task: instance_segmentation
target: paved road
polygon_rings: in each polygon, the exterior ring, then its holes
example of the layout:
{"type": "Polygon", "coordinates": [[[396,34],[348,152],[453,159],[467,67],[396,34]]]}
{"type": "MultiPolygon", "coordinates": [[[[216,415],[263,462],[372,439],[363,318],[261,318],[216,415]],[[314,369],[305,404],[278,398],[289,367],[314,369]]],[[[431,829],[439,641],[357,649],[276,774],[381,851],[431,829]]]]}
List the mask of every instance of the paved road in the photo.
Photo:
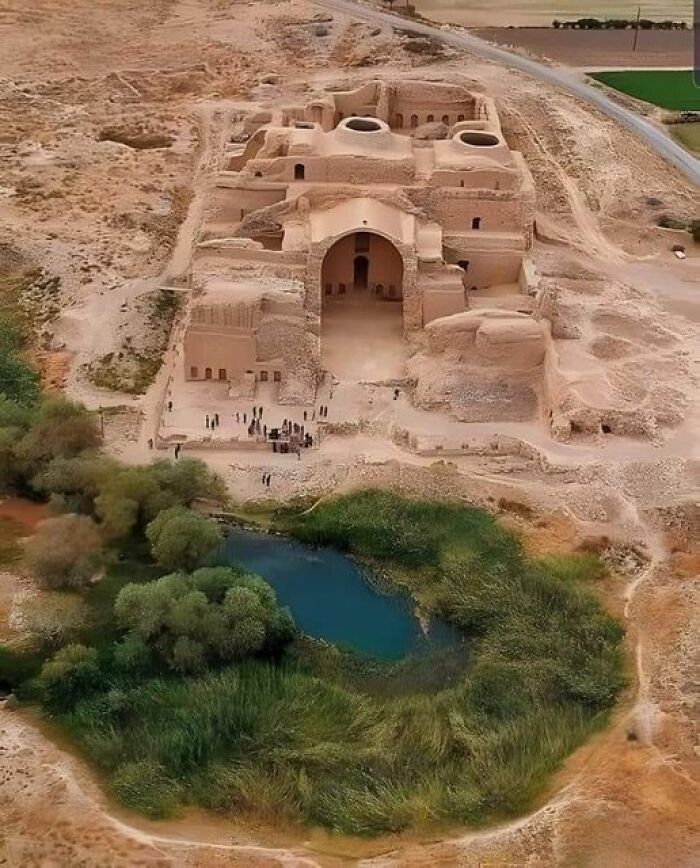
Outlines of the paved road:
{"type": "Polygon", "coordinates": [[[452,47],[468,51],[479,56],[518,70],[562,89],[594,106],[602,112],[638,136],[658,154],[674,165],[693,183],[700,186],[700,161],[679,145],[654,124],[640,115],[620,105],[608,97],[605,92],[586,84],[576,73],[557,67],[552,67],[495,46],[469,33],[457,30],[452,31],[388,13],[378,8],[357,3],[352,0],[313,0],[317,4],[358,19],[400,27],[435,38],[452,47]]]}

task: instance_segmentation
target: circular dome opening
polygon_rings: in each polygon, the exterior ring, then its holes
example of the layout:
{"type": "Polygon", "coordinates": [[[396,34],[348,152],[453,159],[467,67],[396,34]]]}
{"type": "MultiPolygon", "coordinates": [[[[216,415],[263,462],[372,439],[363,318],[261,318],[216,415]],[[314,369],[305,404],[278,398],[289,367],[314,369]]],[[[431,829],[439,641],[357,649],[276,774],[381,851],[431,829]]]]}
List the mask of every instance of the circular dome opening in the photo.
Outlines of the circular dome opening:
{"type": "Polygon", "coordinates": [[[379,122],[375,120],[362,118],[351,118],[346,123],[346,127],[352,130],[362,132],[375,132],[381,130],[381,126],[379,122]]]}
{"type": "Polygon", "coordinates": [[[498,137],[492,134],[488,133],[472,131],[466,131],[460,134],[460,140],[467,145],[482,147],[486,147],[498,145],[499,141],[498,137]]]}

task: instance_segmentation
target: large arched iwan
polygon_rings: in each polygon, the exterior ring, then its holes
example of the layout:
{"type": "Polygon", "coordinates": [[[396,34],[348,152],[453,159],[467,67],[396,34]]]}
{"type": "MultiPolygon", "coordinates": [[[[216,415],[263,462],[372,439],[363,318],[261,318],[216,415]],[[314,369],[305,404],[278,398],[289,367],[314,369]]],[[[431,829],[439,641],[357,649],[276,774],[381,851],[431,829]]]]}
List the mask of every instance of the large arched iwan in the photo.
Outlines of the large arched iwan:
{"type": "Polygon", "coordinates": [[[323,367],[341,381],[382,382],[403,377],[405,363],[403,303],[403,261],[399,250],[386,238],[374,233],[359,231],[340,238],[326,251],[321,270],[322,309],[321,314],[321,354],[323,367]]]}
{"type": "Polygon", "coordinates": [[[323,297],[362,293],[366,293],[375,299],[400,300],[403,295],[403,263],[400,253],[391,241],[375,233],[358,231],[342,237],[329,248],[323,260],[321,279],[321,288],[323,297]]]}

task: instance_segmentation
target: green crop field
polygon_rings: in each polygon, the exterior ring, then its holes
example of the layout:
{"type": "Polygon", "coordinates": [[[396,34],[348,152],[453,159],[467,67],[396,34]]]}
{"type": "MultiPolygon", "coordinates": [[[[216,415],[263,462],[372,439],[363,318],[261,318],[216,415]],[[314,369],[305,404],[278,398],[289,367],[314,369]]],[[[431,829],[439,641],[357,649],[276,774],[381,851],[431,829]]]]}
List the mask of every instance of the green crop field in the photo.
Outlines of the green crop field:
{"type": "Polygon", "coordinates": [[[667,109],[678,111],[691,110],[700,111],[700,90],[693,81],[693,74],[691,70],[626,70],[591,73],[592,77],[608,86],[639,99],[667,109]]]}

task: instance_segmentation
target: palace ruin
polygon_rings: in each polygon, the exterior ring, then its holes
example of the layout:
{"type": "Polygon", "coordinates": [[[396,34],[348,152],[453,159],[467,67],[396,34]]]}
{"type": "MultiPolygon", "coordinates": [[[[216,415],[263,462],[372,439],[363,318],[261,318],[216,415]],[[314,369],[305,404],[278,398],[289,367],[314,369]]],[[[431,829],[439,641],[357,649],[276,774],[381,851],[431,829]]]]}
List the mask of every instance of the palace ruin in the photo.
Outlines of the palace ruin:
{"type": "Polygon", "coordinates": [[[377,80],[353,90],[325,92],[305,105],[254,110],[238,116],[210,195],[191,265],[191,291],[178,358],[166,391],[177,412],[164,415],[157,442],[232,448],[270,447],[265,428],[201,432],[201,421],[211,411],[240,423],[252,406],[266,407],[271,428],[306,420],[305,433],[319,434],[315,407],[336,397],[320,431],[346,433],[365,427],[417,451],[465,449],[469,423],[533,423],[548,427],[555,439],[606,432],[652,436],[665,410],[619,402],[603,360],[590,355],[563,322],[550,282],[538,275],[530,255],[534,237],[536,192],[523,155],[507,146],[493,99],[458,84],[405,80],[393,83],[377,80]],[[395,405],[399,391],[408,400],[395,405]]]}

